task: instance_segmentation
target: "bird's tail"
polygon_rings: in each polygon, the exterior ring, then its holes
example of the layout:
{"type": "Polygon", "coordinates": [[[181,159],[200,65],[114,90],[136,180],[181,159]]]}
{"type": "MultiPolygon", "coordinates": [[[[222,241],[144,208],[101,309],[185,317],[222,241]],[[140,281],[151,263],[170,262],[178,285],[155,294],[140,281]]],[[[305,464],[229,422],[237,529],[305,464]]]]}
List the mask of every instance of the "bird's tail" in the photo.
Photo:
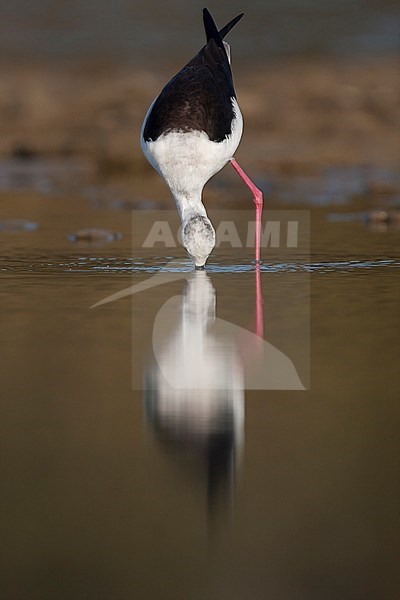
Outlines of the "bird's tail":
{"type": "Polygon", "coordinates": [[[218,47],[224,48],[223,39],[227,34],[242,17],[244,13],[242,13],[233,19],[219,31],[218,30],[212,16],[208,10],[205,7],[203,10],[203,18],[206,35],[207,39],[207,44],[212,38],[216,43],[218,47]]]}

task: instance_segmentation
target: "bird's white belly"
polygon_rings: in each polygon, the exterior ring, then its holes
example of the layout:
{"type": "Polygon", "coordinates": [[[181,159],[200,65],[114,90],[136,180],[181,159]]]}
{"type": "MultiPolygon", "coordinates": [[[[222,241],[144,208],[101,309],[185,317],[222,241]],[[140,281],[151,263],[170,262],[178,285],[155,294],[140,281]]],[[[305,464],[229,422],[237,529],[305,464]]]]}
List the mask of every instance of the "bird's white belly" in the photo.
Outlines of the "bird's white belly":
{"type": "Polygon", "coordinates": [[[164,178],[174,195],[195,193],[202,190],[207,181],[220,170],[233,156],[240,142],[243,130],[243,119],[237,101],[233,98],[235,117],[232,123],[231,134],[221,142],[211,141],[205,132],[199,131],[182,132],[174,131],[162,135],[155,141],[145,141],[141,137],[143,153],[152,165],[164,178]]]}

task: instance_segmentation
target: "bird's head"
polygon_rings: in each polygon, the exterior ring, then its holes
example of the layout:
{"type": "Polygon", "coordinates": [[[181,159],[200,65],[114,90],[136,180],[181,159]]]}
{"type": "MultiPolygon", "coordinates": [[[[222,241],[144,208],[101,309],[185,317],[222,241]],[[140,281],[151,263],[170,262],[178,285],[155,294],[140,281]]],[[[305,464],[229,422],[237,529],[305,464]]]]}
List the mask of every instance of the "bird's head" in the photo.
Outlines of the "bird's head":
{"type": "Polygon", "coordinates": [[[209,219],[205,216],[197,214],[188,218],[183,222],[181,232],[182,242],[184,247],[195,264],[196,268],[203,268],[215,245],[215,231],[209,219]]]}

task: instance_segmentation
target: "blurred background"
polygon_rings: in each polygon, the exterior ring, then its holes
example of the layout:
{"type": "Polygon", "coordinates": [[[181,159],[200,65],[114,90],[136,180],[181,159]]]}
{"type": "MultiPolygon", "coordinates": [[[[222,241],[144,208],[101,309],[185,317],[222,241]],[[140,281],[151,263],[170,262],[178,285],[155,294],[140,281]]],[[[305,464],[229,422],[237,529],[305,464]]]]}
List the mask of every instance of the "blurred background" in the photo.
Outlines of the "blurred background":
{"type": "MultiPolygon", "coordinates": [[[[127,64],[158,63],[164,54],[180,60],[183,54],[202,44],[203,38],[199,15],[204,4],[197,1],[185,5],[173,0],[167,3],[117,0],[113,2],[87,0],[83,3],[74,0],[53,2],[39,0],[34,3],[18,0],[2,10],[2,33],[1,50],[11,58],[26,58],[57,62],[91,60],[113,60],[127,64]]],[[[221,4],[210,7],[220,24],[228,18],[227,12],[234,14],[246,11],[246,21],[235,45],[242,58],[251,62],[258,58],[262,62],[267,58],[300,55],[312,55],[361,56],[394,52],[398,43],[398,7],[395,1],[353,0],[333,2],[326,0],[288,0],[264,2],[257,0],[249,4],[234,0],[228,6],[221,4]]]]}
{"type": "MultiPolygon", "coordinates": [[[[294,170],[303,175],[334,165],[357,168],[341,172],[345,194],[371,187],[388,189],[398,184],[393,171],[399,160],[397,139],[399,78],[398,59],[400,24],[398,3],[393,0],[290,0],[244,3],[236,0],[228,5],[221,3],[209,6],[220,27],[242,10],[246,16],[229,36],[232,47],[234,73],[239,101],[244,114],[246,131],[238,156],[259,170],[292,176],[294,170]]],[[[91,172],[91,177],[151,172],[141,154],[139,140],[140,126],[149,104],[169,78],[195,54],[204,42],[200,1],[183,3],[173,0],[167,3],[122,0],[76,1],[17,0],[11,3],[2,3],[0,25],[0,158],[78,157],[86,160],[80,167],[91,172]]],[[[7,176],[0,166],[0,186],[12,185],[12,175],[7,176]]],[[[286,193],[276,180],[274,190],[286,193]]]]}

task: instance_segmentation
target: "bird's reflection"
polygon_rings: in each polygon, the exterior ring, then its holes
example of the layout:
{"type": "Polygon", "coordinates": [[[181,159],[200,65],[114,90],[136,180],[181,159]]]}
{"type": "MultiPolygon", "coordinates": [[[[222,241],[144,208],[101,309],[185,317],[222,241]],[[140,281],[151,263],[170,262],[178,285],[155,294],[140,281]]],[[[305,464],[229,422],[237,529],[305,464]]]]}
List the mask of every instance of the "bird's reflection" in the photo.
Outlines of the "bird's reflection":
{"type": "Polygon", "coordinates": [[[220,499],[232,497],[234,477],[243,445],[244,429],[244,389],[282,389],[305,390],[290,358],[264,339],[264,315],[260,271],[255,271],[255,298],[254,323],[248,330],[216,316],[216,292],[205,271],[198,271],[185,276],[186,282],[183,295],[168,299],[158,312],[154,322],[152,342],[154,357],[145,370],[145,412],[148,424],[168,447],[178,449],[182,456],[195,455],[205,468],[210,508],[220,499]]]}
{"type": "Polygon", "coordinates": [[[215,290],[205,271],[196,271],[188,278],[183,295],[169,299],[158,312],[153,333],[153,346],[155,359],[147,370],[145,380],[145,411],[148,422],[160,440],[171,448],[177,449],[184,458],[189,454],[199,466],[198,472],[206,476],[208,501],[211,514],[220,506],[229,504],[232,497],[235,474],[242,447],[244,426],[244,389],[242,369],[235,345],[229,337],[214,331],[216,302],[215,290]]]}

